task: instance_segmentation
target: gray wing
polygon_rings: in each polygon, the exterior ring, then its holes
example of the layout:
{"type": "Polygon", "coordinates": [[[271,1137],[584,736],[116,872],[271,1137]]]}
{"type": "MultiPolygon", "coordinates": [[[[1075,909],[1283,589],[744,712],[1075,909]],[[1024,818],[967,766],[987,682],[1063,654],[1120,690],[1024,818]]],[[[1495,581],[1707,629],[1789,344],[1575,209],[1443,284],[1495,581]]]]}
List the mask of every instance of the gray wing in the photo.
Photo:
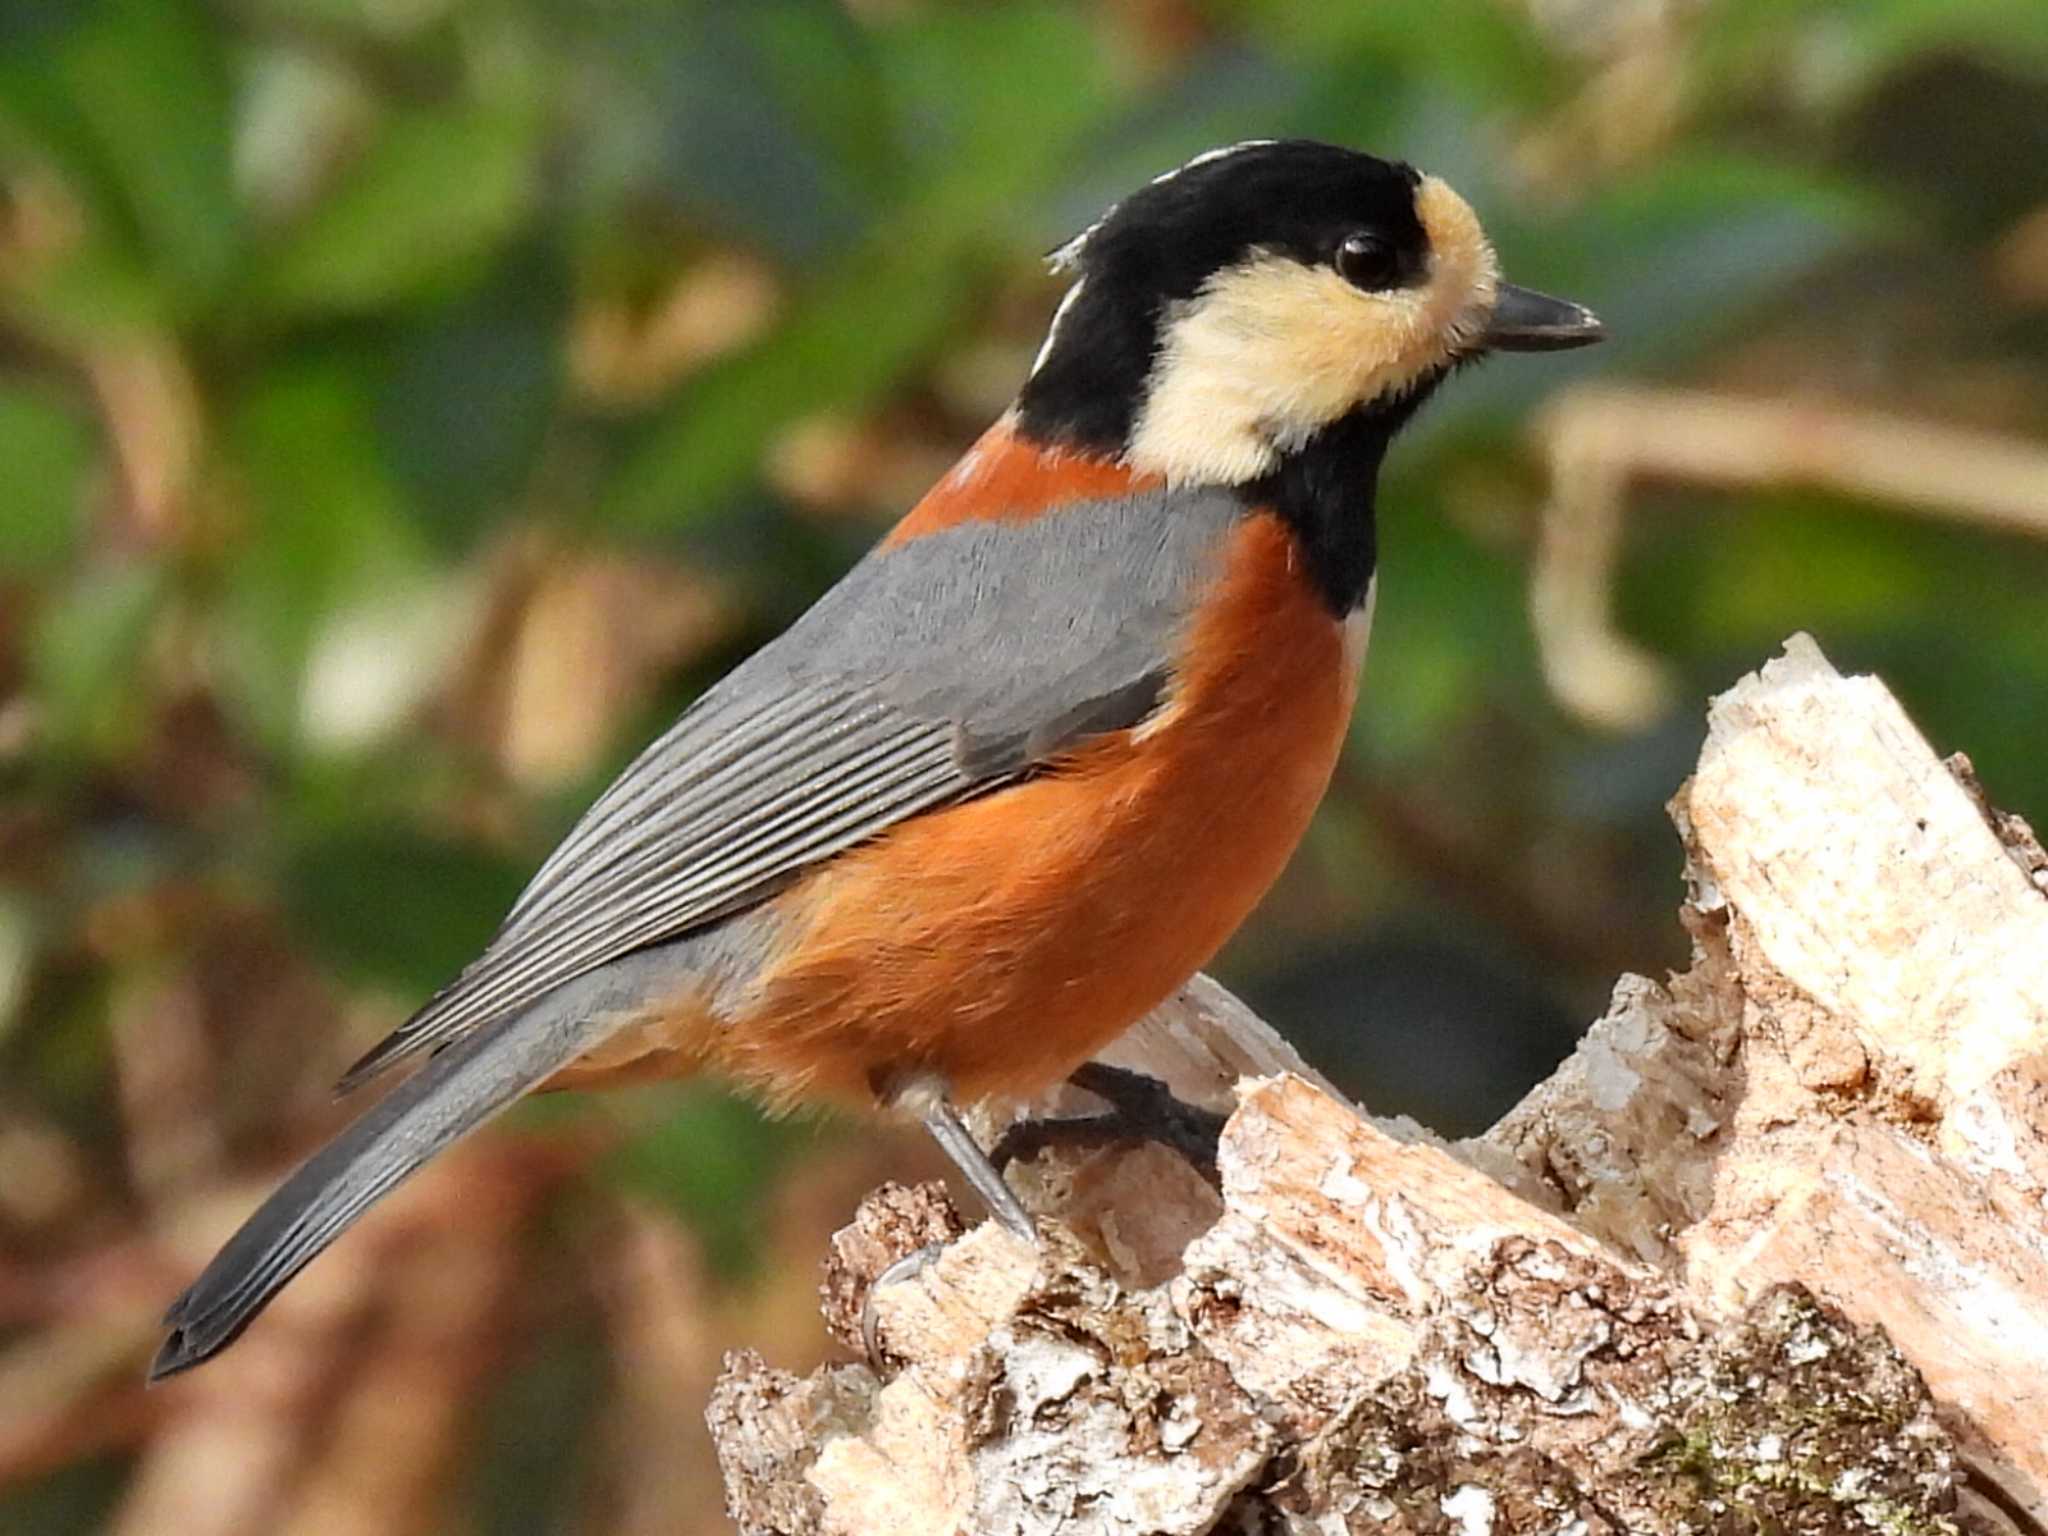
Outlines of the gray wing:
{"type": "Polygon", "coordinates": [[[968,523],[873,552],[793,626],[714,686],[620,775],[543,864],[481,956],[342,1078],[344,1091],[408,1056],[517,1010],[578,975],[762,901],[811,867],[907,818],[1010,783],[1089,735],[1136,724],[1159,703],[1183,625],[1213,571],[1222,540],[1243,506],[1223,493],[1162,493],[1076,505],[1031,521],[968,523]]]}

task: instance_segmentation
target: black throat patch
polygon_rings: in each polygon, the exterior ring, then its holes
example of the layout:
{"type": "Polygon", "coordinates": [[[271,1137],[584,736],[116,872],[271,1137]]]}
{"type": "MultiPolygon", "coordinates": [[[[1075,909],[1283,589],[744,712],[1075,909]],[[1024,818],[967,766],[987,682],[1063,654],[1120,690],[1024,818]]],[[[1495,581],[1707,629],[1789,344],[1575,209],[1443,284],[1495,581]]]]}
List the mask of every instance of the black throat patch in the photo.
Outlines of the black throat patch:
{"type": "Polygon", "coordinates": [[[1395,399],[1361,406],[1327,426],[1268,473],[1235,489],[1248,507],[1270,509],[1287,525],[1317,591],[1335,617],[1348,617],[1363,602],[1376,568],[1376,490],[1378,474],[1390,441],[1436,387],[1440,374],[1395,399]]]}

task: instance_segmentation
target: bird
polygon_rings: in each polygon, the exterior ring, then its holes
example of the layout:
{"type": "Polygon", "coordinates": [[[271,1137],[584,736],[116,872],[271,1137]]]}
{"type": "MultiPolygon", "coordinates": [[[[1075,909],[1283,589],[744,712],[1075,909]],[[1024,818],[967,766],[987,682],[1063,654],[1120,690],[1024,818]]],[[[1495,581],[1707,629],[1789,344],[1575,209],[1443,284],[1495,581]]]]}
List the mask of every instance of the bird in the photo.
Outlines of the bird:
{"type": "Polygon", "coordinates": [[[538,869],[480,954],[342,1078],[345,1091],[412,1059],[420,1066],[284,1180],[170,1307],[152,1381],[212,1358],[375,1201],[447,1146],[528,1091],[715,1075],[777,1107],[821,1101],[922,1120],[1003,1224],[1032,1239],[1037,1226],[964,1127],[959,1106],[1032,1094],[1067,1078],[1207,963],[1279,876],[1327,788],[1353,712],[1376,590],[1375,483],[1392,439],[1451,374],[1491,353],[1574,349],[1604,335],[1588,308],[1509,284],[1472,207],[1437,176],[1343,146],[1293,139],[1245,141],[1198,155],[1119,200],[1048,259],[1068,285],[1014,402],[870,552],[789,627],[705,691],[605,789],[538,869]]]}

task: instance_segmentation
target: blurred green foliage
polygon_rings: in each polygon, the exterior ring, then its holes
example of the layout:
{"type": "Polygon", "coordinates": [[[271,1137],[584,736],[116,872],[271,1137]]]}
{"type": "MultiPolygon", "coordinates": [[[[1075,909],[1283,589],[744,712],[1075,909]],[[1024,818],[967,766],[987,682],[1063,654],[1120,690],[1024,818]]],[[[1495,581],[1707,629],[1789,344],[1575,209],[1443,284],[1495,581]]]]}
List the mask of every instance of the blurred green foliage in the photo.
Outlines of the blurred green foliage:
{"type": "MultiPolygon", "coordinates": [[[[1846,666],[1881,669],[1942,747],[1969,749],[2002,804],[2048,814],[2048,553],[2039,542],[1801,490],[1742,495],[1674,485],[1639,494],[1617,601],[1624,629],[1679,668],[1684,705],[1661,725],[1615,740],[1571,721],[1545,692],[1525,601],[1527,534],[1543,487],[1518,433],[1543,397],[1579,378],[1691,383],[1887,410],[2048,440],[2048,225],[2048,104],[2048,6],[1969,0],[1595,0],[1525,9],[1502,0],[1210,0],[1149,4],[595,0],[16,0],[0,12],[0,1126],[57,1127],[83,1177],[71,1196],[0,1211],[0,1256],[17,1268],[90,1247],[200,1177],[137,1166],[108,1031],[124,986],[189,973],[206,1012],[228,1164],[266,1170],[303,1141],[321,1080],[465,959],[581,804],[698,686],[806,603],[1002,404],[1058,294],[1035,259],[1128,187],[1216,142],[1305,133],[1400,155],[1447,177],[1481,210],[1515,278],[1592,303],[1612,343],[1540,365],[1502,361],[1457,380],[1398,450],[1384,491],[1383,592],[1354,766],[1452,846],[1395,838],[1369,798],[1338,796],[1285,888],[1225,967],[1377,1105],[1472,1125],[1556,1055],[1618,968],[1674,961],[1675,849],[1660,811],[1691,759],[1703,699],[1805,626],[1846,666]],[[567,768],[532,769],[505,720],[578,702],[579,655],[533,615],[565,571],[659,571],[656,596],[598,614],[626,625],[712,589],[719,622],[625,645],[637,665],[587,675],[606,706],[567,768]],[[682,284],[735,258],[752,282],[712,307],[730,335],[661,329],[682,284]],[[821,491],[801,452],[821,423],[860,451],[821,491]],[[268,977],[291,966],[323,1008],[279,1014],[268,977]]],[[[773,1183],[808,1141],[694,1089],[635,1121],[600,1182],[674,1207],[741,1274],[773,1183]]],[[[482,1529],[567,1529],[580,1437],[603,1392],[592,1339],[571,1329],[543,1343],[479,1433],[553,1412],[547,1442],[484,1459],[482,1529]]],[[[136,1450],[89,1440],[76,1458],[0,1492],[0,1526],[35,1533],[88,1528],[136,1450]]]]}

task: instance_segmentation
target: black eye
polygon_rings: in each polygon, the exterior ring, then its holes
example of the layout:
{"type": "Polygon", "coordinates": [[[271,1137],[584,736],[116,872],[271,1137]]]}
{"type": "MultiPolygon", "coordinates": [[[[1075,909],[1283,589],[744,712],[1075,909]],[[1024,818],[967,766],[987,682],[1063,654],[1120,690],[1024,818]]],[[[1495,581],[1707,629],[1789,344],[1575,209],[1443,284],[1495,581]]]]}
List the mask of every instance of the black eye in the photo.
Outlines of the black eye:
{"type": "Polygon", "coordinates": [[[1346,281],[1363,290],[1376,290],[1392,287],[1398,275],[1398,260],[1392,244],[1371,233],[1357,232],[1346,237],[1338,246],[1335,257],[1335,268],[1346,281]]]}

